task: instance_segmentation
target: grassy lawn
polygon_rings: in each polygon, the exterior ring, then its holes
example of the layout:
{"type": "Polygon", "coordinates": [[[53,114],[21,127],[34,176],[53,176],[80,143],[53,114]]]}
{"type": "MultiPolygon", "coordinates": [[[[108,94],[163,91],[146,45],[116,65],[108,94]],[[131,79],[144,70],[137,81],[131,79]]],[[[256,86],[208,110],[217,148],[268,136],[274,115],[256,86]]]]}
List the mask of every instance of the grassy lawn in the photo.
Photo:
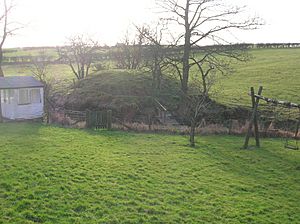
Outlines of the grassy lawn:
{"type": "Polygon", "coordinates": [[[273,139],[263,139],[263,148],[255,150],[240,150],[244,138],[225,136],[211,136],[198,138],[198,147],[194,149],[187,147],[187,137],[181,136],[127,133],[114,131],[89,131],[66,129],[36,124],[0,124],[0,223],[31,223],[35,222],[46,223],[300,223],[300,151],[291,151],[283,149],[281,141],[273,139]]]}

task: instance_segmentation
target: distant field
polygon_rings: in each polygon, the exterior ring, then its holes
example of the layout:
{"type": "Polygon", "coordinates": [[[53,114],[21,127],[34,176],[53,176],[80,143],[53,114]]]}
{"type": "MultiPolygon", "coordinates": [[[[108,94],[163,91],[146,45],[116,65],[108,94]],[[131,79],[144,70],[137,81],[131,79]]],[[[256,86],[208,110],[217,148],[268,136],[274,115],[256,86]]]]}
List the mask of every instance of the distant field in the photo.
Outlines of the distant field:
{"type": "Polygon", "coordinates": [[[47,55],[56,57],[57,55],[57,51],[55,47],[51,48],[47,48],[43,49],[39,48],[28,49],[24,48],[20,48],[4,49],[4,57],[8,57],[33,56],[37,56],[43,53],[47,54],[47,55]]]}
{"type": "Polygon", "coordinates": [[[198,148],[193,149],[187,146],[187,137],[170,135],[138,134],[113,131],[88,131],[68,129],[42,125],[17,123],[15,124],[0,124],[0,223],[278,223],[297,224],[300,219],[300,155],[298,151],[286,150],[280,140],[264,139],[262,148],[255,150],[240,150],[244,138],[223,136],[198,137],[198,148]]]}
{"type": "MultiPolygon", "coordinates": [[[[250,106],[250,101],[247,94],[251,86],[254,86],[257,90],[260,84],[265,87],[263,94],[267,96],[285,100],[289,100],[300,104],[300,48],[294,48],[292,49],[256,49],[249,51],[253,59],[246,63],[239,63],[234,65],[235,73],[221,78],[216,86],[217,94],[215,97],[218,101],[227,105],[236,106],[250,106]]],[[[74,77],[71,71],[67,65],[51,65],[49,69],[49,73],[59,80],[64,80],[64,82],[70,82],[74,77]]],[[[25,66],[16,66],[8,65],[3,67],[6,75],[30,75],[31,71],[25,66]]],[[[34,50],[30,51],[26,50],[19,50],[18,52],[6,54],[25,55],[33,55],[38,53],[38,50],[34,50]]],[[[50,54],[55,54],[54,48],[46,51],[50,54]]]]}

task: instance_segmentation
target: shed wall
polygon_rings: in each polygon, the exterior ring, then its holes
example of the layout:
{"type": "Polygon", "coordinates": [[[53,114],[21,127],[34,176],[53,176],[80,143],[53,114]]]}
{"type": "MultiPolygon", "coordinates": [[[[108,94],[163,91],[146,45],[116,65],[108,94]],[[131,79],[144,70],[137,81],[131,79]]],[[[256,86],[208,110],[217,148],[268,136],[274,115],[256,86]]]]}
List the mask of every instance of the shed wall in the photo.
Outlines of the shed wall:
{"type": "Polygon", "coordinates": [[[8,119],[15,120],[32,119],[39,118],[43,117],[44,101],[44,95],[43,88],[28,88],[31,89],[40,89],[41,98],[41,102],[39,103],[32,103],[24,105],[20,105],[18,104],[19,96],[19,89],[15,89],[11,90],[13,92],[11,98],[9,102],[4,102],[4,90],[1,90],[1,91],[2,113],[3,117],[8,119]]]}

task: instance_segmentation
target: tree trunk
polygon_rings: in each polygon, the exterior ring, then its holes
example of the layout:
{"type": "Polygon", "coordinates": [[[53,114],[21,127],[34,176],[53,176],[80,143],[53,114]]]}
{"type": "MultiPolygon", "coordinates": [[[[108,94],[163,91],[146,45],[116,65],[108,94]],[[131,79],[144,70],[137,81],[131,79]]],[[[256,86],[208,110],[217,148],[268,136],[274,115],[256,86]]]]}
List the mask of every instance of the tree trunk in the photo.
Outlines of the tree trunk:
{"type": "Polygon", "coordinates": [[[0,48],[0,77],[4,77],[4,73],[2,67],[3,55],[3,51],[1,46],[0,48]]]}
{"type": "Polygon", "coordinates": [[[195,147],[195,122],[191,122],[190,133],[190,145],[191,147],[195,147]]]}
{"type": "Polygon", "coordinates": [[[202,74],[202,79],[203,93],[202,91],[203,95],[207,95],[207,87],[206,76],[202,74]]]}
{"type": "Polygon", "coordinates": [[[183,65],[182,72],[182,81],[181,86],[183,93],[187,93],[188,89],[189,70],[190,70],[189,60],[191,48],[191,42],[190,44],[191,38],[191,34],[189,20],[189,10],[190,2],[191,1],[187,0],[186,4],[185,13],[185,35],[184,52],[182,60],[183,65]]]}
{"type": "MultiPolygon", "coordinates": [[[[3,72],[2,65],[0,64],[0,77],[4,77],[4,72],[3,72]]],[[[1,63],[1,62],[0,62],[1,63]]]]}

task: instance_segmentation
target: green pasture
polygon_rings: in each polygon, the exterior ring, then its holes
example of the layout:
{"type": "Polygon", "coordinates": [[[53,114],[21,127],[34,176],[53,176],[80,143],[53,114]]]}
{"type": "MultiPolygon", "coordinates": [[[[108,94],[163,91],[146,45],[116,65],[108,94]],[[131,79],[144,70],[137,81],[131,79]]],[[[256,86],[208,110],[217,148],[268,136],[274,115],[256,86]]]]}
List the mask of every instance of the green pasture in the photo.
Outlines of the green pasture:
{"type": "Polygon", "coordinates": [[[300,103],[300,48],[295,49],[256,49],[250,51],[251,60],[245,63],[238,63],[233,66],[235,71],[234,73],[220,79],[217,86],[220,90],[217,97],[218,101],[228,105],[240,106],[251,105],[251,102],[248,95],[251,86],[255,87],[257,92],[260,85],[264,87],[263,94],[268,97],[291,101],[296,103],[300,103]]]}
{"type": "Polygon", "coordinates": [[[286,150],[279,139],[262,139],[262,149],[240,150],[244,138],[228,136],[213,136],[197,137],[197,148],[187,147],[188,140],[187,136],[180,136],[160,134],[140,134],[115,131],[91,131],[68,129],[38,124],[14,123],[0,124],[0,223],[282,223],[300,223],[300,156],[299,151],[286,150]]]}

